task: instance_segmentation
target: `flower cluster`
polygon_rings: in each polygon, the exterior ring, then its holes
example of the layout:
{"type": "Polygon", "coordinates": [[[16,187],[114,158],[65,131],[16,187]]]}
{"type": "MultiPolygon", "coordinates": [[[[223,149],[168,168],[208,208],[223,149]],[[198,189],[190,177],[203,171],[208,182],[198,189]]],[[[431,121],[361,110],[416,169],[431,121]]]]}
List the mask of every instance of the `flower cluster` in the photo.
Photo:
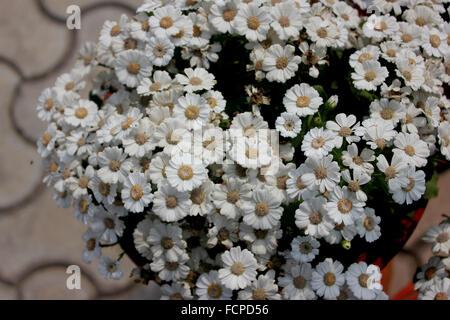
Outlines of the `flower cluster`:
{"type": "Polygon", "coordinates": [[[418,299],[423,300],[449,300],[450,294],[450,239],[450,220],[448,217],[437,226],[434,226],[429,229],[423,238],[423,241],[432,244],[432,249],[433,255],[426,264],[422,266],[416,275],[416,282],[413,288],[419,292],[418,299]]]}
{"type": "MultiPolygon", "coordinates": [[[[442,91],[450,79],[450,24],[442,18],[449,15],[442,1],[383,0],[350,2],[333,0],[242,1],[238,0],[202,1],[146,0],[134,17],[104,22],[98,42],[85,44],[72,71],[59,77],[53,87],[45,90],[38,101],[38,117],[50,123],[37,146],[47,168],[44,183],[54,187],[54,197],[61,207],[73,206],[76,218],[89,227],[83,237],[86,244],[82,258],[88,263],[102,256],[101,247],[122,243],[126,232],[133,234],[133,249],[145,263],[140,270],[161,284],[163,299],[385,299],[378,266],[361,261],[341,262],[330,254],[330,248],[349,249],[355,240],[369,246],[382,236],[382,219],[390,215],[390,208],[404,208],[423,198],[426,191],[427,171],[440,158],[450,159],[450,103],[442,91]],[[375,9],[379,14],[365,15],[364,9],[375,9]],[[85,91],[88,75],[95,79],[85,91]]],[[[102,257],[98,270],[108,278],[121,278],[118,260],[102,257]]]]}

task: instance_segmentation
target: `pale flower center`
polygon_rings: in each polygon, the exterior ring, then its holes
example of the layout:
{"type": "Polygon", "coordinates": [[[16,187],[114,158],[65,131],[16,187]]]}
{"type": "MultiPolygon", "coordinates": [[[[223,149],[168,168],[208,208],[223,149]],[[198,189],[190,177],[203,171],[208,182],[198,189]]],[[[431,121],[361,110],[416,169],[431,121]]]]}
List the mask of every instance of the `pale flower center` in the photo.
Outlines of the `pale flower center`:
{"type": "Polygon", "coordinates": [[[407,177],[409,181],[408,185],[406,187],[402,187],[402,190],[406,192],[410,192],[415,186],[415,180],[413,178],[409,177],[407,177]]]}
{"type": "Polygon", "coordinates": [[[278,177],[277,180],[277,188],[283,190],[287,189],[286,182],[288,178],[289,177],[285,175],[285,176],[278,177]]]}
{"type": "Polygon", "coordinates": [[[127,50],[133,50],[137,48],[137,40],[130,38],[128,38],[124,40],[124,48],[127,50]]]}
{"type": "Polygon", "coordinates": [[[172,18],[168,16],[164,17],[160,20],[160,27],[166,29],[172,27],[174,22],[172,18]]]}
{"type": "Polygon", "coordinates": [[[203,203],[206,198],[206,193],[200,188],[196,189],[195,189],[191,192],[191,196],[190,198],[193,203],[199,205],[203,203]]]}
{"type": "Polygon", "coordinates": [[[238,201],[240,200],[240,196],[238,192],[236,190],[232,190],[227,193],[227,202],[234,204],[238,201]]]}
{"type": "Polygon", "coordinates": [[[287,120],[284,124],[285,125],[283,125],[286,130],[289,131],[293,131],[295,127],[295,123],[291,120],[287,120]]]}
{"type": "Polygon", "coordinates": [[[120,25],[116,24],[116,25],[112,27],[110,31],[110,35],[113,37],[115,37],[119,35],[121,31],[121,29],[120,25]]]}
{"type": "Polygon", "coordinates": [[[431,34],[433,35],[430,35],[429,40],[430,44],[435,48],[438,48],[440,46],[441,42],[441,40],[439,36],[435,34],[431,34]]]}
{"type": "Polygon", "coordinates": [[[371,82],[369,81],[373,81],[376,77],[376,73],[373,71],[370,71],[366,72],[364,77],[366,81],[371,82]]]}
{"type": "Polygon", "coordinates": [[[265,202],[259,202],[255,204],[255,214],[260,217],[266,216],[269,212],[269,208],[267,203],[265,202]]]}
{"type": "Polygon", "coordinates": [[[354,156],[352,160],[353,160],[353,161],[356,165],[360,165],[363,164],[363,159],[359,156],[354,156]]]}
{"type": "Polygon", "coordinates": [[[258,18],[254,16],[252,16],[247,19],[247,25],[249,29],[253,30],[257,30],[259,27],[260,26],[260,22],[258,18]]]}
{"type": "Polygon", "coordinates": [[[182,165],[178,170],[178,176],[183,180],[187,180],[191,179],[194,175],[194,173],[192,167],[188,165],[182,165]]]}
{"type": "Polygon", "coordinates": [[[121,166],[120,162],[116,160],[111,160],[109,164],[109,167],[112,172],[116,172],[120,170],[120,166],[121,166]]]}
{"type": "Polygon", "coordinates": [[[212,298],[217,299],[222,296],[222,290],[221,286],[215,283],[213,283],[209,285],[207,291],[208,295],[212,298]]]}
{"type": "Polygon", "coordinates": [[[353,180],[349,182],[348,186],[349,190],[353,191],[351,192],[356,192],[360,190],[360,186],[358,182],[359,181],[353,180]]]}
{"type": "Polygon", "coordinates": [[[347,137],[351,135],[352,131],[351,128],[347,127],[348,126],[345,126],[341,127],[341,128],[339,132],[339,136],[343,137],[347,137]]]}
{"type": "Polygon", "coordinates": [[[387,25],[385,21],[381,21],[377,23],[376,23],[374,27],[374,30],[378,31],[382,31],[386,30],[388,26],[387,25]]]}
{"type": "Polygon", "coordinates": [[[141,199],[142,198],[144,193],[143,194],[143,189],[138,185],[133,185],[130,190],[130,196],[133,200],[137,201],[141,199]]]}
{"type": "Polygon", "coordinates": [[[411,34],[405,33],[403,34],[402,34],[401,38],[404,43],[408,43],[412,41],[413,40],[413,36],[411,34]]]}
{"type": "Polygon", "coordinates": [[[50,142],[52,138],[52,136],[48,133],[47,132],[43,134],[42,139],[41,141],[43,146],[47,147],[50,142]]]}
{"type": "Polygon", "coordinates": [[[363,224],[365,228],[368,231],[373,231],[376,225],[375,219],[372,217],[369,216],[365,218],[363,224]]]}
{"type": "Polygon", "coordinates": [[[166,262],[165,265],[166,269],[170,271],[174,271],[178,269],[178,262],[166,262]]]}
{"type": "Polygon", "coordinates": [[[402,74],[404,78],[408,81],[411,81],[412,77],[412,75],[410,71],[406,70],[402,72],[402,74]]]}
{"type": "Polygon", "coordinates": [[[281,27],[285,28],[290,26],[290,21],[288,17],[283,15],[281,17],[280,15],[279,21],[278,21],[281,27]]]}
{"type": "Polygon", "coordinates": [[[153,49],[153,54],[157,57],[161,58],[164,57],[167,51],[163,44],[158,44],[160,45],[155,45],[153,49]]]}
{"type": "Polygon", "coordinates": [[[306,188],[306,184],[305,186],[302,182],[301,176],[298,176],[297,181],[296,179],[296,184],[299,189],[304,189],[306,188]]]}
{"type": "Polygon", "coordinates": [[[258,288],[253,291],[252,296],[253,300],[265,300],[266,298],[266,293],[264,289],[262,288],[258,288]]]}
{"type": "Polygon", "coordinates": [[[167,250],[171,249],[172,247],[173,249],[174,244],[173,240],[171,238],[167,237],[164,237],[162,238],[160,243],[163,248],[167,250]]]}
{"type": "Polygon", "coordinates": [[[224,241],[228,239],[229,239],[229,231],[225,228],[221,228],[218,233],[218,236],[217,236],[220,241],[224,241]]]}
{"type": "Polygon", "coordinates": [[[227,22],[229,22],[233,20],[234,20],[236,13],[235,11],[231,10],[224,10],[222,16],[223,20],[227,22]]]}
{"type": "Polygon", "coordinates": [[[258,150],[253,148],[251,148],[246,150],[245,154],[248,159],[253,159],[251,160],[257,159],[258,155],[258,150]]]}
{"type": "Polygon", "coordinates": [[[361,64],[362,63],[365,61],[372,60],[372,55],[370,53],[366,52],[364,53],[363,53],[359,56],[358,60],[361,64]]]}
{"type": "Polygon", "coordinates": [[[194,86],[198,86],[202,84],[203,82],[201,78],[197,77],[193,77],[189,79],[189,83],[194,86]]]}
{"type": "Polygon", "coordinates": [[[65,89],[66,91],[70,91],[74,89],[76,84],[74,82],[70,82],[65,85],[65,89]]]}
{"type": "Polygon", "coordinates": [[[394,116],[394,111],[391,109],[385,108],[387,109],[382,109],[380,112],[380,117],[381,115],[382,119],[387,120],[391,120],[394,116]]]}
{"type": "Polygon", "coordinates": [[[158,82],[154,82],[156,83],[152,83],[149,87],[149,90],[152,91],[157,91],[161,89],[162,85],[162,84],[158,82]]]}
{"type": "Polygon", "coordinates": [[[193,120],[197,119],[200,113],[200,110],[198,106],[193,105],[189,105],[185,110],[185,115],[189,120],[193,120]]]}
{"type": "Polygon", "coordinates": [[[322,167],[315,169],[314,172],[316,179],[320,179],[318,180],[325,179],[327,176],[327,169],[323,167],[322,167]]]}
{"type": "Polygon", "coordinates": [[[329,286],[333,286],[336,282],[336,278],[335,274],[331,272],[327,272],[324,276],[324,281],[325,285],[329,286]]]}
{"type": "Polygon", "coordinates": [[[307,254],[311,253],[311,252],[313,249],[310,243],[308,242],[304,242],[299,245],[299,251],[303,254],[307,254]]]}
{"type": "Polygon", "coordinates": [[[369,283],[369,275],[367,274],[362,273],[358,278],[358,281],[361,287],[366,288],[368,287],[369,283]]]}
{"type": "Polygon", "coordinates": [[[288,66],[289,62],[288,58],[287,58],[284,56],[280,57],[278,57],[276,61],[276,68],[281,70],[286,68],[288,66]]]}
{"type": "Polygon", "coordinates": [[[109,185],[102,182],[100,182],[97,187],[98,191],[101,195],[105,197],[109,195],[110,191],[110,187],[109,185]]]}
{"type": "Polygon", "coordinates": [[[144,133],[139,133],[135,136],[135,140],[138,145],[144,145],[148,140],[148,136],[144,133]]]}
{"type": "Polygon", "coordinates": [[[88,211],[89,206],[87,201],[83,199],[78,202],[78,206],[80,214],[86,214],[88,211]]]}
{"type": "Polygon", "coordinates": [[[295,288],[300,290],[305,288],[307,283],[306,279],[302,276],[298,276],[293,279],[293,283],[295,287],[295,288]]]}
{"type": "Polygon", "coordinates": [[[131,127],[131,124],[132,126],[134,120],[132,120],[134,119],[130,117],[126,117],[128,118],[122,122],[121,125],[122,130],[126,130],[131,127]]]}
{"type": "Polygon", "coordinates": [[[80,108],[77,108],[75,112],[75,116],[79,119],[83,119],[88,115],[88,111],[87,108],[83,107],[78,107],[80,108]]]}
{"type": "Polygon", "coordinates": [[[414,156],[415,154],[415,150],[413,146],[409,145],[405,146],[404,150],[407,155],[410,156],[414,156]]]}
{"type": "Polygon", "coordinates": [[[166,207],[170,208],[171,209],[175,208],[177,205],[177,199],[173,196],[168,196],[170,197],[166,197],[166,207]]]}
{"type": "Polygon", "coordinates": [[[316,225],[320,224],[322,221],[322,216],[319,211],[315,211],[309,215],[309,222],[310,220],[311,224],[316,225]]]}
{"type": "Polygon", "coordinates": [[[394,167],[390,166],[385,170],[386,179],[389,180],[395,177],[396,173],[396,171],[394,167]]]}
{"type": "Polygon", "coordinates": [[[244,265],[240,262],[235,262],[231,267],[231,271],[234,275],[238,276],[242,275],[245,271],[245,269],[244,265]]]}
{"type": "Polygon", "coordinates": [[[215,108],[216,107],[218,103],[216,99],[213,97],[209,97],[205,99],[207,100],[207,102],[211,108],[215,108]]]}
{"type": "Polygon", "coordinates": [[[130,62],[127,67],[127,71],[131,74],[136,75],[139,73],[140,69],[140,64],[136,62],[130,62]]]}
{"type": "Polygon", "coordinates": [[[383,149],[386,147],[387,143],[385,139],[381,138],[377,138],[375,141],[376,144],[378,148],[383,149]]]}
{"type": "Polygon", "coordinates": [[[324,146],[326,142],[326,140],[321,136],[315,138],[311,141],[311,145],[314,149],[318,149],[324,146]]]}
{"type": "Polygon", "coordinates": [[[347,213],[351,211],[353,206],[352,202],[348,199],[347,198],[343,198],[338,201],[338,210],[342,213],[347,213]]]}
{"type": "Polygon", "coordinates": [[[50,111],[53,107],[54,103],[52,98],[48,98],[48,100],[47,98],[44,104],[44,108],[46,111],[50,111]]]}
{"type": "Polygon", "coordinates": [[[322,27],[322,28],[317,29],[316,34],[317,32],[317,34],[320,38],[324,38],[327,37],[327,31],[326,29],[322,27]]]}
{"type": "Polygon", "coordinates": [[[83,189],[84,189],[88,186],[89,180],[86,176],[82,176],[79,180],[78,183],[79,187],[83,189]]]}

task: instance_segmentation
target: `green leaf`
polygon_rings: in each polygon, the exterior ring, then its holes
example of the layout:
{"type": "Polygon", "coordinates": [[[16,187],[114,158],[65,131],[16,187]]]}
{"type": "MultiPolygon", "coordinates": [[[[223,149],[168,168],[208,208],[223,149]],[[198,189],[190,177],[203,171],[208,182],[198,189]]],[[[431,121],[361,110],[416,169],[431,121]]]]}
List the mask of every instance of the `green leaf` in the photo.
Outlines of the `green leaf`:
{"type": "Polygon", "coordinates": [[[431,179],[427,182],[426,183],[426,188],[424,196],[425,199],[431,199],[438,196],[439,190],[439,189],[437,185],[438,179],[438,174],[436,170],[435,170],[431,179]]]}

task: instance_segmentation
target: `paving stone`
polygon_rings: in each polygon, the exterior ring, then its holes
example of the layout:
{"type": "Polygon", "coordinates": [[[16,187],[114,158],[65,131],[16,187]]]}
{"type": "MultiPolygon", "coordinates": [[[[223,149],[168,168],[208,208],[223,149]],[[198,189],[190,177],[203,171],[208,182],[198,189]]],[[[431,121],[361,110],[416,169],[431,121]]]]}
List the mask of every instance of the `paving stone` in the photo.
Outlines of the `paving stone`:
{"type": "Polygon", "coordinates": [[[18,75],[9,67],[4,64],[0,64],[0,86],[1,90],[0,99],[0,144],[3,150],[0,154],[1,163],[0,170],[0,208],[9,207],[22,201],[27,198],[41,180],[42,174],[42,163],[39,156],[36,151],[36,147],[28,144],[17,134],[10,120],[9,111],[19,79],[18,75]]]}
{"type": "MultiPolygon", "coordinates": [[[[16,122],[19,127],[29,139],[34,140],[38,139],[42,134],[47,126],[47,124],[38,118],[36,112],[36,106],[37,100],[43,90],[54,85],[57,77],[62,73],[69,72],[72,68],[78,52],[84,43],[88,41],[97,42],[103,22],[108,19],[112,20],[119,19],[124,12],[123,8],[108,7],[101,9],[89,11],[83,16],[82,29],[78,31],[69,31],[72,32],[77,32],[77,41],[75,45],[71,50],[64,63],[54,72],[40,79],[22,83],[21,90],[15,103],[13,115],[16,122]]],[[[88,82],[87,89],[80,93],[87,98],[90,88],[93,85],[88,82]]]]}
{"type": "Polygon", "coordinates": [[[18,293],[17,289],[13,286],[0,282],[0,300],[14,300],[18,298],[18,293]]]}
{"type": "Polygon", "coordinates": [[[68,32],[67,28],[63,24],[52,21],[39,10],[36,1],[22,0],[17,0],[13,1],[8,1],[8,5],[2,5],[2,10],[0,10],[0,39],[2,39],[2,44],[0,47],[0,56],[6,57],[15,62],[27,77],[43,73],[44,71],[52,68],[63,56],[69,43],[68,32]]]}
{"type": "MultiPolygon", "coordinates": [[[[77,264],[91,276],[100,292],[112,294],[116,291],[125,290],[130,284],[129,275],[133,266],[132,262],[125,256],[121,262],[121,268],[124,273],[124,277],[118,281],[104,279],[97,271],[97,260],[89,264],[82,263],[81,254],[85,244],[82,240],[82,234],[87,228],[74,217],[71,209],[65,209],[57,208],[56,204],[52,197],[51,191],[43,186],[44,190],[32,203],[17,210],[12,214],[6,214],[0,215],[0,272],[1,277],[15,283],[23,277],[24,272],[31,270],[36,266],[47,264],[52,261],[69,265],[77,264]]],[[[104,254],[114,258],[118,257],[120,253],[120,248],[104,248],[104,254]]]]}
{"type": "Polygon", "coordinates": [[[51,266],[49,267],[37,270],[24,279],[20,286],[20,289],[22,293],[22,298],[26,300],[49,300],[53,299],[64,300],[76,300],[91,299],[96,296],[96,287],[81,273],[81,289],[75,289],[71,290],[66,287],[66,282],[69,275],[66,272],[66,268],[57,266],[51,266]]]}

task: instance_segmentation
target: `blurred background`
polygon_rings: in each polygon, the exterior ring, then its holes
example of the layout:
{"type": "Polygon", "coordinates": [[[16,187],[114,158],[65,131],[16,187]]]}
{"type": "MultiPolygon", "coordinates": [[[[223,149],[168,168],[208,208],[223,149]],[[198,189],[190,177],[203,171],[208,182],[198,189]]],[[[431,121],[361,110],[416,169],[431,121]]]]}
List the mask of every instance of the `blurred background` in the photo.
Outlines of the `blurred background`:
{"type": "MultiPolygon", "coordinates": [[[[97,41],[100,29],[105,20],[118,20],[122,13],[132,15],[142,0],[0,0],[0,211],[0,299],[153,299],[158,297],[158,290],[154,285],[146,286],[136,284],[128,277],[133,267],[132,262],[124,257],[121,264],[124,276],[120,281],[105,280],[98,274],[96,261],[89,265],[82,262],[81,255],[84,244],[81,237],[86,228],[75,219],[71,209],[58,209],[50,191],[42,184],[43,170],[42,163],[36,151],[35,141],[47,126],[36,117],[35,104],[42,90],[53,85],[58,75],[71,69],[77,52],[84,41],[97,41]],[[81,290],[67,290],[66,285],[66,267],[73,264],[79,265],[82,273],[81,290]],[[68,30],[66,26],[66,8],[70,5],[81,6],[81,30],[68,30]]],[[[450,214],[450,197],[445,196],[450,188],[450,170],[441,174],[439,182],[440,195],[430,202],[420,223],[404,248],[385,269],[385,290],[393,298],[411,282],[417,266],[424,264],[431,255],[430,246],[420,240],[425,231],[442,220],[442,213],[450,214]]],[[[121,252],[113,249],[104,249],[104,254],[115,258],[121,252]]]]}

